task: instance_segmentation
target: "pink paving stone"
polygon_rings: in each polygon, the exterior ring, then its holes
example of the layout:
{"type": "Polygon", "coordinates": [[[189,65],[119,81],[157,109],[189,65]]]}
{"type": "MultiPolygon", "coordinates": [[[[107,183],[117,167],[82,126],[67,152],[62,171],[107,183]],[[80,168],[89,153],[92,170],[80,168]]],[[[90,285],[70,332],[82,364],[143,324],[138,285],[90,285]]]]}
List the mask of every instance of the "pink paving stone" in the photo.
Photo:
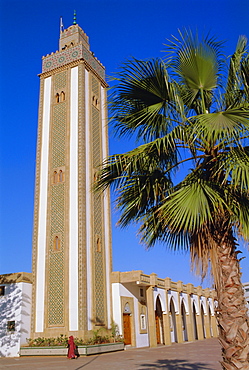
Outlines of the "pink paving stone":
{"type": "Polygon", "coordinates": [[[38,357],[6,358],[0,358],[0,369],[51,370],[62,370],[66,369],[75,370],[153,370],[161,369],[168,370],[221,370],[221,366],[219,362],[221,359],[221,351],[219,343],[217,339],[212,338],[201,341],[192,342],[188,342],[181,344],[174,344],[171,346],[161,346],[154,348],[128,348],[124,351],[91,356],[87,357],[81,357],[76,360],[69,360],[63,357],[38,357]]]}

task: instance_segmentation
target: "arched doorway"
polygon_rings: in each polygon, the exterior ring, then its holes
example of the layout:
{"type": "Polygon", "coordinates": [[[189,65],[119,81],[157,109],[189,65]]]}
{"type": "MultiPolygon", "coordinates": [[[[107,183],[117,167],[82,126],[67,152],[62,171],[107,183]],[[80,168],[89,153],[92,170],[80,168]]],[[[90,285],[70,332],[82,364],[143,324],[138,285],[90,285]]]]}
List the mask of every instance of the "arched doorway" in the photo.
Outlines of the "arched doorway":
{"type": "Polygon", "coordinates": [[[128,302],[127,302],[124,307],[123,316],[123,330],[124,344],[127,345],[131,345],[131,312],[130,307],[128,302]]]}
{"type": "Polygon", "coordinates": [[[157,297],[156,302],[155,320],[156,326],[156,330],[157,344],[164,344],[164,336],[163,321],[163,317],[161,303],[159,297],[157,297]]]}
{"type": "Polygon", "coordinates": [[[193,325],[194,337],[197,341],[198,339],[197,324],[197,322],[196,317],[197,313],[195,305],[195,302],[193,302],[193,325]]]}
{"type": "Polygon", "coordinates": [[[182,325],[182,329],[183,341],[188,341],[187,329],[186,318],[186,311],[184,302],[182,299],[181,307],[181,311],[182,325]]]}
{"type": "Polygon", "coordinates": [[[209,303],[208,306],[208,314],[209,324],[210,336],[213,337],[212,323],[211,314],[211,309],[209,303]]]}
{"type": "Polygon", "coordinates": [[[170,305],[170,320],[171,338],[171,342],[177,342],[177,337],[176,322],[175,307],[174,303],[173,298],[171,298],[170,305]]]}
{"type": "Polygon", "coordinates": [[[204,340],[206,337],[205,324],[204,315],[204,311],[203,304],[201,304],[201,320],[202,324],[203,336],[204,340]]]}

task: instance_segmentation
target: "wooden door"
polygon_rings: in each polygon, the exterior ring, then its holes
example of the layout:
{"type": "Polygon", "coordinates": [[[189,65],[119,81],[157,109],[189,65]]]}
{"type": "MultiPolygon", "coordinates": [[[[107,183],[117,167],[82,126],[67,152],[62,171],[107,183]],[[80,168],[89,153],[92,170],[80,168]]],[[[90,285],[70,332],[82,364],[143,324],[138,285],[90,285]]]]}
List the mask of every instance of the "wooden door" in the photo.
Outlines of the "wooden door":
{"type": "Polygon", "coordinates": [[[158,315],[156,313],[155,315],[156,331],[157,344],[160,344],[161,343],[160,336],[160,319],[158,315]]]}
{"type": "Polygon", "coordinates": [[[123,326],[124,342],[125,345],[130,345],[131,343],[131,327],[130,318],[130,314],[125,314],[124,312],[123,317],[123,326]]]}

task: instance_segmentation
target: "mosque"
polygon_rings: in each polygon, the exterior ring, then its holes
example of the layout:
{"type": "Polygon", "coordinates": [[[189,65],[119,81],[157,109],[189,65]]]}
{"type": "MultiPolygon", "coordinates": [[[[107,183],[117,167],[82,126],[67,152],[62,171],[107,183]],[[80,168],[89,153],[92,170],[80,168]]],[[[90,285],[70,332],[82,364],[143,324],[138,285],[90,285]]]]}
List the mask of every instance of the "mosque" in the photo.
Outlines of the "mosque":
{"type": "Polygon", "coordinates": [[[215,315],[215,291],[173,281],[169,278],[162,279],[155,274],[146,275],[141,271],[132,271],[124,272],[112,271],[112,254],[110,208],[110,197],[108,189],[103,194],[91,192],[92,186],[95,180],[98,166],[108,154],[108,143],[105,68],[90,50],[88,37],[75,20],[73,25],[60,31],[59,50],[43,57],[40,84],[35,190],[32,273],[17,273],[0,275],[0,356],[18,356],[21,345],[25,344],[27,338],[52,337],[63,335],[86,338],[90,337],[93,331],[103,327],[110,330],[113,322],[117,325],[126,345],[137,347],[155,346],[159,344],[169,345],[174,342],[192,341],[217,336],[217,329],[215,315]]]}

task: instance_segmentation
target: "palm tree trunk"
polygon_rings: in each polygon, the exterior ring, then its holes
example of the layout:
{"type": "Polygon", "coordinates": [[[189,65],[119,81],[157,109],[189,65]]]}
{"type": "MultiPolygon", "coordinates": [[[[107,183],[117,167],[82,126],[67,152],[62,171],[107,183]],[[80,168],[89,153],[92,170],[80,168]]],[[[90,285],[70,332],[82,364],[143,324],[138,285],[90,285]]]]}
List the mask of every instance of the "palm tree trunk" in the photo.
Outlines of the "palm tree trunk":
{"type": "Polygon", "coordinates": [[[223,360],[221,363],[224,370],[249,370],[249,319],[247,313],[246,303],[244,295],[244,292],[241,281],[241,275],[239,261],[237,257],[236,244],[233,238],[232,244],[230,239],[230,243],[225,243],[217,248],[216,281],[217,297],[218,301],[217,314],[217,318],[219,329],[219,339],[222,346],[222,352],[223,360]]]}

